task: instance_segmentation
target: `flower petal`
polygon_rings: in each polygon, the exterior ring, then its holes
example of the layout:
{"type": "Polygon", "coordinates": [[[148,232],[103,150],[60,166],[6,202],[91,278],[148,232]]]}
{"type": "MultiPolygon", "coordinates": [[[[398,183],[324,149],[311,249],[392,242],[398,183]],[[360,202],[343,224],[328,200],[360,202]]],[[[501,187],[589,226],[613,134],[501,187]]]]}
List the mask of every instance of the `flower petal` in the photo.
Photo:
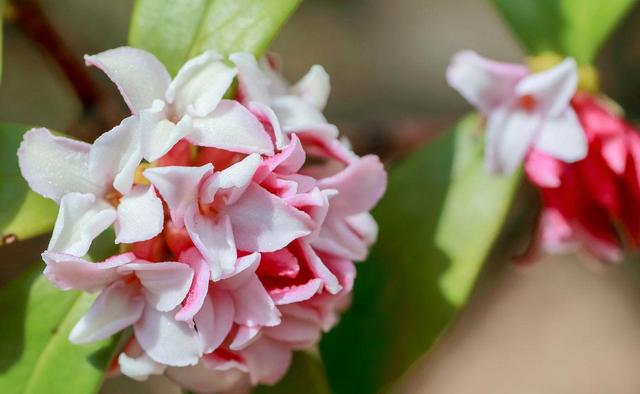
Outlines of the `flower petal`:
{"type": "Polygon", "coordinates": [[[365,259],[367,255],[369,242],[362,238],[359,233],[355,232],[344,218],[339,215],[329,214],[325,219],[318,236],[313,239],[311,243],[315,249],[333,255],[356,261],[361,261],[365,259]]]}
{"type": "Polygon", "coordinates": [[[143,288],[143,292],[147,302],[154,308],[162,312],[167,312],[173,309],[181,303],[185,298],[190,288],[193,276],[193,270],[186,264],[175,262],[135,262],[119,268],[118,271],[123,274],[130,273],[135,273],[143,288]]]}
{"type": "Polygon", "coordinates": [[[321,329],[318,325],[311,321],[290,316],[285,316],[281,324],[274,327],[265,327],[263,330],[264,335],[268,337],[276,340],[301,346],[311,346],[319,341],[321,333],[321,329]]]}
{"type": "Polygon", "coordinates": [[[241,198],[233,205],[224,207],[224,211],[230,218],[237,246],[241,250],[249,251],[270,252],[280,249],[288,244],[293,240],[311,233],[312,225],[308,216],[304,213],[290,206],[280,199],[253,182],[245,191],[241,198]]]}
{"type": "Polygon", "coordinates": [[[321,111],[325,108],[330,92],[330,80],[329,76],[323,67],[319,65],[313,65],[304,77],[291,87],[291,92],[310,105],[321,111]]]}
{"type": "Polygon", "coordinates": [[[226,66],[217,52],[210,50],[186,62],[178,72],[175,78],[171,83],[166,93],[167,102],[174,105],[180,115],[188,114],[195,117],[204,117],[214,110],[230,86],[237,72],[234,68],[226,66]]]}
{"type": "Polygon", "coordinates": [[[137,185],[127,194],[123,196],[117,208],[116,235],[115,243],[131,243],[138,242],[150,239],[154,237],[162,231],[164,220],[164,213],[162,203],[152,186],[137,185]]]}
{"type": "Polygon", "coordinates": [[[206,262],[195,248],[191,248],[181,254],[179,258],[180,261],[189,265],[194,272],[194,276],[189,290],[181,308],[176,315],[176,320],[185,321],[192,321],[196,313],[201,309],[208,291],[210,278],[210,268],[206,262]]]}
{"type": "Polygon", "coordinates": [[[218,107],[205,118],[197,118],[193,120],[193,132],[188,138],[195,145],[206,147],[212,147],[242,153],[257,153],[269,155],[273,154],[273,142],[258,119],[246,108],[235,100],[220,100],[218,107]]]}
{"type": "Polygon", "coordinates": [[[72,343],[81,344],[97,341],[108,337],[135,323],[141,316],[144,306],[144,302],[142,298],[134,287],[128,286],[122,282],[117,282],[102,291],[87,312],[74,327],[69,335],[69,339],[72,343]]]}
{"type": "Polygon", "coordinates": [[[136,169],[142,159],[139,123],[138,117],[132,116],[123,120],[120,124],[96,139],[90,150],[88,165],[90,174],[101,184],[106,185],[112,184],[115,189],[124,194],[128,192],[131,188],[136,169]]]}
{"type": "Polygon", "coordinates": [[[378,157],[374,155],[367,155],[351,163],[343,170],[331,177],[322,179],[318,182],[318,186],[322,189],[334,189],[338,191],[337,195],[331,199],[330,206],[330,210],[334,210],[344,215],[350,215],[368,211],[372,209],[383,195],[387,184],[387,176],[383,166],[378,157]]]}
{"type": "Polygon", "coordinates": [[[185,216],[185,226],[195,246],[202,255],[208,264],[210,268],[212,280],[218,280],[224,275],[233,271],[237,256],[237,251],[232,229],[231,222],[227,215],[221,215],[217,218],[206,217],[199,214],[194,207],[190,207],[185,216]]]}
{"type": "Polygon", "coordinates": [[[292,359],[292,352],[291,348],[281,342],[273,340],[269,338],[264,337],[241,351],[248,365],[252,383],[274,384],[283,377],[288,369],[292,359]]]}
{"type": "Polygon", "coordinates": [[[269,293],[276,305],[284,305],[304,301],[309,299],[316,294],[322,289],[324,284],[321,279],[312,279],[306,283],[299,285],[294,285],[278,288],[270,289],[269,293]]]}
{"type": "Polygon", "coordinates": [[[206,367],[201,363],[195,366],[179,368],[168,368],[165,375],[180,386],[198,393],[244,393],[250,391],[248,374],[239,368],[235,368],[219,370],[213,370],[206,367]]]}
{"type": "Polygon", "coordinates": [[[42,128],[28,130],[24,135],[23,140],[18,151],[19,164],[22,175],[26,180],[31,189],[45,197],[52,199],[58,202],[65,194],[73,192],[101,194],[104,188],[93,180],[88,171],[88,161],[90,145],[82,142],[55,136],[49,130],[42,128]]]}
{"type": "Polygon", "coordinates": [[[171,80],[167,71],[157,58],[150,53],[140,49],[128,47],[121,47],[102,52],[92,56],[85,56],[85,64],[95,66],[102,70],[117,86],[125,101],[131,110],[135,114],[150,106],[154,99],[162,99],[171,80]]]}
{"type": "Polygon", "coordinates": [[[274,99],[271,106],[280,121],[281,126],[285,133],[303,132],[318,127],[322,128],[326,125],[329,125],[323,114],[317,109],[296,96],[290,95],[278,97],[274,99]]]}
{"type": "Polygon", "coordinates": [[[532,183],[539,187],[546,188],[558,188],[561,184],[561,176],[563,167],[561,162],[545,153],[534,149],[530,153],[526,159],[525,166],[525,170],[528,177],[532,183]]]}
{"type": "Polygon", "coordinates": [[[202,202],[206,204],[212,203],[218,190],[226,190],[231,189],[225,197],[226,204],[234,204],[249,184],[261,163],[261,157],[257,154],[252,154],[238,162],[221,171],[217,172],[206,180],[202,187],[202,202]]]}
{"type": "Polygon", "coordinates": [[[534,143],[536,148],[558,159],[567,163],[575,162],[585,158],[588,150],[588,144],[586,135],[573,109],[567,108],[564,112],[557,117],[552,119],[547,119],[534,143]]]}
{"type": "Polygon", "coordinates": [[[259,338],[261,331],[262,327],[250,327],[239,325],[237,331],[232,341],[229,345],[229,350],[237,351],[242,349],[248,346],[259,338]]]}
{"type": "Polygon", "coordinates": [[[512,173],[521,162],[529,150],[537,132],[542,124],[542,120],[539,114],[517,109],[502,108],[495,111],[488,117],[487,128],[485,163],[487,169],[490,173],[507,175],[512,173]]]}
{"type": "Polygon", "coordinates": [[[451,63],[447,69],[447,80],[449,85],[455,89],[470,103],[486,115],[504,102],[512,97],[517,83],[529,73],[524,65],[496,62],[485,58],[472,51],[461,51],[454,56],[451,63]]]}
{"type": "Polygon", "coordinates": [[[536,100],[536,110],[545,115],[553,117],[561,115],[570,105],[570,101],[575,94],[577,87],[578,80],[577,67],[575,60],[571,58],[567,58],[563,62],[552,68],[546,71],[529,75],[520,81],[516,89],[516,93],[519,97],[530,95],[536,100]]]}
{"type": "Polygon", "coordinates": [[[234,318],[235,323],[251,327],[262,326],[274,326],[280,323],[280,314],[273,301],[256,275],[254,274],[244,285],[230,292],[234,302],[235,311],[234,318]]]}
{"type": "Polygon", "coordinates": [[[260,68],[254,56],[249,53],[232,53],[229,57],[238,70],[239,89],[245,101],[250,102],[254,101],[269,105],[271,98],[269,88],[272,83],[266,74],[260,68]]]}
{"type": "Polygon", "coordinates": [[[185,322],[175,321],[174,316],[177,310],[166,312],[160,312],[154,308],[148,307],[144,309],[142,317],[134,326],[135,335],[141,346],[154,361],[171,366],[184,366],[197,364],[201,355],[198,333],[185,322]]]}
{"type": "Polygon", "coordinates": [[[84,256],[89,249],[93,240],[113,223],[116,219],[116,211],[111,205],[92,194],[70,193],[64,196],[60,202],[60,209],[48,247],[50,251],[62,252],[78,256],[84,256]]]}
{"type": "Polygon", "coordinates": [[[342,288],[337,277],[330,271],[310,245],[306,242],[300,240],[299,244],[300,248],[309,267],[313,274],[324,282],[325,287],[330,294],[337,294],[342,288]]]}
{"type": "Polygon", "coordinates": [[[155,161],[167,154],[178,142],[189,134],[193,127],[192,117],[186,115],[181,117],[177,123],[167,119],[166,106],[164,102],[156,100],[149,109],[143,110],[140,115],[141,140],[143,157],[150,162],[155,161]]]}
{"type": "Polygon", "coordinates": [[[278,149],[284,148],[288,143],[288,136],[281,130],[280,122],[275,113],[269,106],[257,101],[252,101],[248,103],[248,108],[257,118],[261,122],[265,129],[269,134],[278,149]]]}
{"type": "Polygon", "coordinates": [[[44,275],[55,285],[62,290],[67,290],[74,289],[89,292],[93,292],[102,289],[117,280],[119,275],[116,268],[134,261],[136,257],[132,252],[114,256],[100,263],[93,263],[72,255],[49,251],[45,251],[42,256],[47,265],[44,271],[44,275]]]}
{"type": "Polygon", "coordinates": [[[233,324],[234,310],[233,301],[228,292],[214,289],[212,288],[209,294],[205,299],[201,309],[195,316],[194,319],[200,339],[203,353],[210,353],[218,348],[224,341],[231,330],[233,324]]]}
{"type": "Polygon", "coordinates": [[[136,358],[130,357],[125,353],[121,352],[118,358],[118,363],[122,374],[138,381],[146,381],[150,375],[162,375],[168,366],[156,362],[145,353],[136,358]]]}
{"type": "Polygon", "coordinates": [[[144,171],[144,176],[153,184],[167,204],[169,208],[172,220],[176,226],[183,226],[184,222],[184,215],[186,210],[197,202],[199,186],[204,177],[213,172],[213,166],[209,163],[199,167],[177,166],[173,166],[150,168],[144,171]]]}
{"type": "Polygon", "coordinates": [[[216,287],[221,289],[234,290],[245,285],[248,281],[252,279],[257,270],[261,260],[261,253],[253,253],[239,258],[238,258],[233,271],[216,282],[216,287]]]}

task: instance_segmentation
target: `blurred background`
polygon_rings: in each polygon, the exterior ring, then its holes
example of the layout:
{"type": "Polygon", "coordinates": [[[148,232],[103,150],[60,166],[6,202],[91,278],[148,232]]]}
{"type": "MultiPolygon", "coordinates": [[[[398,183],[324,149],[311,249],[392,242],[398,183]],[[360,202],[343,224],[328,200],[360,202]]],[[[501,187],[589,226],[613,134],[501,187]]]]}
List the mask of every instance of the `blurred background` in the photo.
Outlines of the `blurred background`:
{"type": "MultiPolygon", "coordinates": [[[[408,373],[398,391],[409,393],[640,393],[640,270],[632,264],[601,267],[581,256],[550,257],[529,268],[515,268],[510,259],[523,251],[526,240],[506,236],[498,245],[467,310],[428,358],[421,359],[408,373]]],[[[293,81],[302,76],[311,64],[322,63],[332,77],[332,93],[326,115],[350,137],[359,153],[372,152],[394,161],[444,130],[471,107],[445,84],[444,71],[452,54],[461,49],[473,49],[486,56],[505,61],[521,61],[522,52],[488,2],[480,0],[305,0],[271,47],[283,57],[285,75],[293,81]]],[[[70,83],[59,66],[40,44],[64,54],[73,67],[82,66],[82,56],[125,44],[133,0],[90,2],[82,0],[39,0],[39,4],[50,25],[43,26],[36,9],[9,8],[5,15],[3,76],[0,91],[0,119],[51,127],[90,141],[117,123],[127,111],[114,88],[99,71],[80,67],[81,78],[88,78],[90,87],[80,91],[70,83]],[[105,109],[96,112],[96,104],[105,109]]],[[[640,11],[637,6],[610,40],[599,59],[603,90],[621,104],[632,119],[640,114],[640,11]]],[[[161,378],[142,385],[118,379],[107,382],[103,393],[123,393],[123,384],[136,393],[178,392],[161,378]]],[[[40,246],[17,244],[1,249],[0,284],[21,270],[10,262],[15,253],[37,255],[40,246]]],[[[518,223],[523,229],[531,225],[534,213],[528,211],[518,223]]],[[[530,201],[536,196],[524,189],[521,199],[530,201]]]]}

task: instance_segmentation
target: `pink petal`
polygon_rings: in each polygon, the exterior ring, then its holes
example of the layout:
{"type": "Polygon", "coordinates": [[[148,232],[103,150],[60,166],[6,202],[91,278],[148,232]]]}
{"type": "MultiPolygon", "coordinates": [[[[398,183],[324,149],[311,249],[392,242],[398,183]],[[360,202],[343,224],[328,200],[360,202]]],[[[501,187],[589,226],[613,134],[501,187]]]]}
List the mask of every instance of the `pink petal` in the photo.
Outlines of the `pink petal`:
{"type": "Polygon", "coordinates": [[[233,340],[229,346],[229,349],[235,351],[241,350],[257,340],[261,331],[261,327],[249,327],[241,325],[239,326],[235,336],[234,336],[233,340]]]}
{"type": "Polygon", "coordinates": [[[252,254],[241,257],[237,259],[234,269],[232,272],[222,277],[220,280],[216,282],[216,287],[221,289],[234,290],[245,285],[250,280],[254,277],[261,260],[261,253],[252,253],[252,254]]]}
{"type": "Polygon", "coordinates": [[[342,288],[336,277],[326,266],[318,256],[311,246],[307,242],[301,241],[298,244],[310,269],[315,276],[323,281],[326,289],[332,294],[338,293],[342,288]]]}
{"type": "Polygon", "coordinates": [[[213,202],[217,192],[226,190],[225,201],[226,204],[234,204],[249,184],[261,163],[261,157],[257,154],[251,154],[240,161],[221,171],[217,172],[206,180],[202,187],[202,202],[208,204],[213,202]]]}
{"type": "Polygon", "coordinates": [[[269,294],[276,305],[283,305],[300,302],[310,299],[322,289],[324,284],[321,279],[312,279],[306,283],[299,285],[293,285],[280,288],[276,288],[269,290],[269,294]]]}
{"type": "Polygon", "coordinates": [[[26,180],[32,190],[57,202],[67,193],[73,192],[99,194],[103,193],[104,187],[91,177],[88,170],[88,161],[90,145],[82,142],[55,136],[45,128],[39,128],[30,130],[24,134],[23,140],[18,151],[19,164],[22,175],[26,180]]]}
{"type": "Polygon", "coordinates": [[[321,327],[308,320],[298,318],[291,316],[285,316],[281,324],[274,327],[265,327],[263,330],[264,335],[270,338],[280,341],[297,345],[298,346],[311,346],[319,341],[321,333],[321,327]]]}
{"type": "Polygon", "coordinates": [[[229,88],[237,72],[236,70],[225,65],[220,55],[214,51],[210,50],[189,60],[181,68],[167,90],[166,95],[167,102],[174,105],[179,115],[189,114],[194,117],[203,117],[209,115],[216,107],[229,88]]]}
{"type": "Polygon", "coordinates": [[[138,357],[134,358],[128,356],[125,352],[119,354],[118,361],[120,371],[125,375],[135,380],[142,381],[147,380],[150,375],[162,375],[166,369],[166,365],[161,364],[156,362],[145,353],[138,357]]]}
{"type": "Polygon", "coordinates": [[[194,276],[188,293],[182,307],[175,316],[176,320],[185,321],[191,321],[196,313],[201,309],[208,291],[210,276],[210,271],[209,267],[200,254],[195,248],[192,248],[181,254],[179,260],[184,263],[188,264],[194,272],[194,276]]]}
{"type": "Polygon", "coordinates": [[[188,323],[177,321],[174,318],[176,311],[160,312],[150,306],[144,309],[143,317],[134,326],[135,335],[141,346],[145,351],[154,361],[171,366],[184,366],[197,364],[201,355],[199,339],[196,329],[189,327],[188,323]]]}
{"type": "Polygon", "coordinates": [[[214,289],[213,288],[205,299],[202,307],[195,316],[194,319],[200,339],[203,353],[210,353],[220,347],[230,332],[233,324],[234,310],[233,300],[227,292],[214,289]]]}
{"type": "Polygon", "coordinates": [[[252,327],[261,326],[274,326],[280,323],[280,314],[273,301],[255,274],[251,279],[242,286],[230,292],[234,302],[235,312],[234,321],[238,324],[252,327]]]}
{"type": "Polygon", "coordinates": [[[92,263],[78,257],[67,254],[45,251],[42,256],[47,265],[44,271],[44,275],[59,288],[63,290],[67,290],[74,289],[89,292],[93,292],[101,289],[112,283],[120,277],[116,268],[129,263],[135,260],[136,256],[131,253],[116,255],[100,263],[92,263]]]}
{"type": "Polygon", "coordinates": [[[347,224],[358,236],[363,241],[365,245],[369,246],[376,242],[378,232],[378,226],[375,220],[371,214],[367,212],[362,213],[345,218],[347,224]]]}
{"type": "Polygon", "coordinates": [[[586,135],[573,109],[568,108],[558,116],[552,119],[547,119],[535,140],[534,144],[536,148],[558,159],[567,163],[575,162],[585,158],[588,151],[588,144],[586,135]]]}
{"type": "Polygon", "coordinates": [[[348,215],[355,214],[371,210],[383,195],[387,184],[387,176],[383,166],[378,157],[374,155],[367,155],[358,160],[352,162],[343,170],[334,176],[320,180],[317,185],[322,189],[334,189],[338,191],[338,195],[332,198],[330,205],[332,210],[338,211],[344,215],[348,215]]]}
{"type": "Polygon", "coordinates": [[[236,101],[230,100],[222,100],[213,112],[205,118],[196,118],[193,122],[193,132],[188,138],[195,145],[206,147],[212,147],[236,152],[245,153],[273,154],[273,145],[271,139],[258,119],[246,108],[236,101]]]}
{"type": "Polygon", "coordinates": [[[170,76],[162,64],[151,54],[141,49],[126,47],[120,47],[91,56],[85,56],[85,64],[95,66],[102,70],[117,86],[125,101],[131,110],[135,114],[150,106],[153,100],[162,98],[170,82],[170,76]]]}
{"type": "Polygon", "coordinates": [[[561,162],[545,153],[537,150],[532,150],[528,156],[525,163],[525,170],[528,177],[536,186],[547,188],[558,188],[561,184],[561,177],[563,166],[561,162]]]}
{"type": "Polygon", "coordinates": [[[87,312],[74,327],[69,335],[69,339],[72,343],[81,344],[97,341],[108,337],[135,323],[141,316],[144,306],[144,301],[136,289],[121,282],[116,282],[102,291],[87,312]]]}
{"type": "Polygon", "coordinates": [[[167,118],[171,115],[166,113],[170,110],[163,101],[156,100],[149,109],[143,110],[140,115],[140,119],[142,154],[145,159],[151,162],[159,159],[170,151],[179,141],[187,136],[192,131],[193,127],[192,118],[187,115],[182,117],[175,123],[167,118]]]}
{"type": "Polygon", "coordinates": [[[280,174],[293,174],[298,172],[304,164],[306,159],[306,155],[299,139],[296,134],[293,134],[290,142],[283,151],[275,155],[264,160],[260,170],[256,175],[255,181],[259,183],[271,172],[277,171],[280,174]]]}
{"type": "Polygon", "coordinates": [[[184,223],[184,215],[187,208],[194,206],[197,202],[199,187],[202,180],[213,172],[213,166],[210,164],[206,164],[200,167],[188,167],[174,166],[150,168],[144,171],[144,175],[156,188],[169,207],[172,220],[177,226],[181,227],[184,223]]]}
{"type": "Polygon", "coordinates": [[[159,262],[155,263],[147,262],[134,262],[119,268],[118,271],[123,274],[134,273],[140,281],[147,302],[152,306],[159,311],[164,312],[170,311],[180,304],[185,298],[190,288],[193,276],[193,270],[186,264],[175,262],[159,262]]]}
{"type": "Polygon", "coordinates": [[[287,145],[289,140],[286,134],[282,130],[276,114],[271,108],[261,102],[251,101],[248,105],[248,109],[252,112],[261,123],[269,134],[273,142],[279,150],[287,145]]]}
{"type": "Polygon", "coordinates": [[[88,251],[93,240],[113,223],[116,219],[116,211],[111,205],[92,194],[68,193],[61,199],[59,212],[50,241],[48,249],[54,251],[67,253],[79,256],[85,255],[88,251]]]}
{"type": "Polygon", "coordinates": [[[523,65],[497,62],[484,58],[471,51],[462,51],[455,55],[447,70],[447,80],[450,86],[457,90],[464,98],[486,115],[511,98],[518,82],[528,74],[527,68],[523,65]]]}
{"type": "Polygon", "coordinates": [[[292,358],[292,351],[290,347],[278,341],[263,337],[245,349],[240,352],[245,358],[248,365],[252,383],[274,384],[281,379],[289,368],[292,358]]]}
{"type": "Polygon", "coordinates": [[[183,388],[199,393],[244,393],[250,390],[248,375],[243,370],[236,368],[221,370],[213,370],[206,367],[201,363],[195,366],[179,368],[168,368],[166,374],[169,378],[183,388]]]}
{"type": "Polygon", "coordinates": [[[566,58],[563,62],[552,68],[546,71],[529,75],[521,80],[516,88],[516,93],[519,97],[526,96],[532,96],[536,102],[536,106],[535,111],[546,116],[554,117],[559,116],[569,108],[570,101],[576,92],[578,80],[577,67],[575,60],[571,58],[566,58]]]}
{"type": "Polygon", "coordinates": [[[330,80],[329,76],[322,66],[318,65],[313,65],[304,77],[291,87],[291,92],[310,105],[321,111],[325,108],[330,92],[330,80]]]}
{"type": "Polygon", "coordinates": [[[280,199],[256,184],[252,183],[238,201],[234,205],[223,207],[224,211],[230,218],[235,238],[236,244],[240,250],[249,251],[270,252],[280,249],[295,239],[307,235],[311,232],[312,225],[308,216],[302,212],[290,206],[280,199]]]}
{"type": "Polygon", "coordinates": [[[266,275],[276,277],[284,277],[295,278],[300,271],[300,266],[296,257],[287,249],[282,249],[277,251],[268,253],[261,253],[261,261],[258,270],[259,276],[266,275]]]}
{"type": "Polygon", "coordinates": [[[162,202],[157,196],[153,186],[149,186],[137,185],[127,194],[123,196],[117,208],[116,235],[115,243],[131,243],[143,241],[153,238],[163,230],[164,214],[162,202]]]}
{"type": "Polygon", "coordinates": [[[208,264],[210,268],[212,280],[218,280],[224,275],[233,271],[237,256],[237,252],[230,220],[226,215],[221,215],[217,218],[206,217],[197,212],[195,207],[190,207],[185,216],[185,226],[195,246],[202,255],[208,264]]]}
{"type": "Polygon", "coordinates": [[[138,117],[132,116],[123,120],[120,124],[96,139],[90,150],[88,164],[90,173],[101,184],[108,185],[112,184],[115,189],[121,193],[127,193],[131,188],[136,169],[142,159],[139,123],[138,117]]]}
{"type": "Polygon", "coordinates": [[[362,237],[350,227],[346,220],[338,215],[329,214],[325,219],[321,229],[319,235],[312,240],[312,244],[315,249],[337,256],[357,261],[361,261],[365,259],[367,255],[370,242],[362,237]]]}
{"type": "Polygon", "coordinates": [[[602,155],[611,169],[618,175],[622,175],[625,171],[628,154],[627,145],[627,139],[623,138],[617,138],[613,137],[603,142],[602,151],[602,155]]]}

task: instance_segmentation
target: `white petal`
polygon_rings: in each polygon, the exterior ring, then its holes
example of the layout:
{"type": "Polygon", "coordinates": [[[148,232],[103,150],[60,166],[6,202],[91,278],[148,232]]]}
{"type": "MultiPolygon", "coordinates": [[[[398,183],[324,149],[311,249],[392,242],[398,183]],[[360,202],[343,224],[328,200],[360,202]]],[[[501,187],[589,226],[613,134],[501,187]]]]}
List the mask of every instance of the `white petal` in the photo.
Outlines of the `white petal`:
{"type": "Polygon", "coordinates": [[[588,149],[588,144],[586,135],[573,109],[569,108],[556,118],[547,120],[540,131],[540,133],[535,142],[535,146],[542,151],[562,161],[569,163],[581,160],[586,157],[588,149]]]}
{"type": "Polygon", "coordinates": [[[256,115],[263,124],[268,123],[271,127],[275,144],[278,149],[283,149],[289,142],[287,135],[282,130],[279,119],[273,110],[266,105],[257,101],[248,102],[248,107],[251,112],[256,115]]]}
{"type": "Polygon", "coordinates": [[[240,250],[255,252],[271,252],[280,249],[295,239],[310,234],[313,226],[308,215],[290,206],[281,199],[254,183],[250,184],[241,198],[233,205],[224,207],[224,212],[230,216],[236,244],[240,250]]]}
{"type": "Polygon", "coordinates": [[[171,310],[178,306],[184,299],[190,287],[193,276],[193,270],[186,264],[175,262],[160,262],[156,263],[146,262],[141,263],[132,263],[119,268],[120,273],[134,272],[140,281],[143,287],[143,291],[147,302],[156,309],[162,312],[166,312],[171,310]]]}
{"type": "Polygon", "coordinates": [[[241,352],[249,367],[250,374],[252,383],[274,384],[283,377],[291,364],[292,356],[292,349],[282,342],[263,337],[241,352]]]}
{"type": "Polygon", "coordinates": [[[232,291],[247,284],[255,275],[261,259],[261,253],[253,253],[239,258],[238,258],[233,271],[216,282],[216,288],[224,289],[232,291]]]}
{"type": "Polygon", "coordinates": [[[187,115],[181,117],[177,123],[167,119],[166,106],[164,102],[156,100],[150,108],[141,112],[140,117],[141,138],[142,152],[144,158],[151,162],[156,160],[163,156],[179,141],[184,138],[190,133],[193,126],[191,117],[187,115]]]}
{"type": "Polygon", "coordinates": [[[118,362],[121,373],[135,380],[142,381],[147,380],[150,375],[162,375],[166,369],[166,365],[161,364],[156,362],[145,353],[136,358],[130,357],[125,353],[121,352],[118,358],[118,362]]]}
{"type": "Polygon", "coordinates": [[[150,106],[154,99],[162,99],[170,81],[170,77],[164,66],[150,53],[140,49],[128,47],[120,47],[91,56],[85,56],[85,63],[95,66],[102,70],[117,86],[125,101],[134,114],[150,106]]]}
{"type": "Polygon", "coordinates": [[[236,351],[240,350],[248,346],[254,342],[259,338],[262,327],[249,327],[240,325],[232,341],[229,345],[229,349],[236,351]]]}
{"type": "Polygon", "coordinates": [[[55,136],[45,128],[30,129],[24,136],[18,152],[19,165],[23,176],[27,181],[32,190],[46,197],[59,202],[63,195],[73,192],[101,194],[103,190],[103,186],[95,182],[91,177],[88,170],[88,161],[90,145],[82,142],[55,136]]]}
{"type": "Polygon", "coordinates": [[[280,323],[280,313],[264,287],[255,273],[246,284],[236,289],[230,293],[233,299],[235,310],[234,321],[239,324],[251,327],[262,326],[274,326],[280,323]]]}
{"type": "Polygon", "coordinates": [[[300,132],[318,127],[322,127],[324,125],[328,125],[327,121],[323,114],[317,109],[296,96],[290,95],[278,97],[274,99],[271,106],[280,121],[282,129],[287,133],[300,132]]]}
{"type": "Polygon", "coordinates": [[[201,167],[179,166],[171,166],[151,168],[144,171],[144,175],[155,187],[169,207],[172,220],[176,226],[183,226],[185,210],[190,207],[196,204],[198,196],[200,183],[205,176],[213,172],[213,167],[209,162],[201,167]]]}
{"type": "Polygon", "coordinates": [[[84,256],[89,249],[93,240],[113,223],[116,219],[116,211],[111,205],[91,194],[69,193],[64,196],[60,202],[60,208],[48,248],[52,251],[62,252],[78,256],[84,256]]]}
{"type": "Polygon", "coordinates": [[[563,62],[549,70],[543,72],[530,75],[523,79],[516,88],[516,93],[520,96],[530,95],[534,97],[536,101],[536,110],[551,117],[558,116],[568,108],[577,88],[578,79],[576,62],[571,58],[567,58],[563,62]]]}
{"type": "Polygon", "coordinates": [[[251,154],[242,160],[215,174],[207,179],[202,187],[202,201],[206,204],[213,202],[216,192],[220,190],[232,189],[225,199],[226,204],[233,204],[242,194],[252,179],[261,162],[261,157],[257,154],[251,154]]]}
{"type": "Polygon", "coordinates": [[[488,172],[496,174],[511,174],[520,164],[529,150],[538,130],[542,125],[542,120],[537,113],[532,113],[518,109],[501,108],[495,111],[488,117],[486,143],[485,162],[488,172]]]}
{"type": "Polygon", "coordinates": [[[237,256],[236,246],[233,235],[231,223],[229,219],[225,214],[216,219],[203,216],[196,212],[197,208],[191,207],[185,216],[185,226],[195,246],[207,262],[211,270],[211,276],[214,281],[220,279],[223,275],[233,271],[237,256]]]}
{"type": "Polygon", "coordinates": [[[135,335],[141,346],[154,361],[171,366],[184,366],[197,364],[201,355],[199,338],[197,332],[186,323],[174,320],[176,310],[169,312],[159,312],[154,308],[148,307],[144,309],[142,317],[134,326],[135,335]]]}
{"type": "Polygon", "coordinates": [[[69,340],[76,344],[81,344],[93,342],[110,336],[133,324],[140,318],[144,306],[144,302],[141,296],[136,289],[121,282],[117,282],[112,285],[101,292],[90,308],[87,312],[74,327],[70,333],[69,340]]]}
{"type": "Polygon", "coordinates": [[[329,76],[323,67],[319,65],[313,65],[306,75],[294,85],[291,88],[291,92],[302,99],[302,100],[321,111],[325,108],[330,92],[330,80],[329,76]]]}
{"type": "Polygon", "coordinates": [[[243,153],[273,154],[273,145],[271,139],[258,119],[245,107],[236,101],[230,100],[222,100],[214,111],[205,118],[198,118],[193,120],[193,133],[188,137],[195,145],[216,148],[243,153]]]}
{"type": "Polygon", "coordinates": [[[167,102],[173,103],[179,115],[188,114],[195,117],[204,117],[214,110],[230,86],[237,72],[235,69],[225,65],[220,55],[214,51],[208,51],[190,60],[179,70],[177,75],[170,85],[166,93],[167,102]]]}
{"type": "Polygon", "coordinates": [[[234,310],[233,302],[228,292],[219,290],[212,290],[208,295],[205,300],[200,311],[195,315],[194,319],[201,341],[203,353],[210,353],[219,347],[223,342],[231,330],[233,324],[234,310]]]}
{"type": "Polygon", "coordinates": [[[238,78],[240,86],[240,90],[248,102],[254,101],[269,105],[271,98],[269,92],[269,88],[271,82],[267,75],[262,71],[253,55],[249,53],[233,53],[228,58],[234,63],[238,70],[238,78]]]}
{"type": "Polygon", "coordinates": [[[130,192],[123,196],[117,208],[116,235],[115,243],[132,243],[147,240],[152,238],[161,232],[163,228],[164,216],[162,202],[152,186],[136,185],[130,192]]]}
{"type": "Polygon", "coordinates": [[[133,261],[137,257],[132,253],[126,253],[113,256],[103,262],[95,263],[90,262],[78,257],[66,254],[49,251],[45,251],[42,256],[47,265],[44,271],[44,275],[55,285],[62,290],[74,289],[89,292],[93,292],[101,289],[111,284],[120,277],[117,268],[133,261]]]}

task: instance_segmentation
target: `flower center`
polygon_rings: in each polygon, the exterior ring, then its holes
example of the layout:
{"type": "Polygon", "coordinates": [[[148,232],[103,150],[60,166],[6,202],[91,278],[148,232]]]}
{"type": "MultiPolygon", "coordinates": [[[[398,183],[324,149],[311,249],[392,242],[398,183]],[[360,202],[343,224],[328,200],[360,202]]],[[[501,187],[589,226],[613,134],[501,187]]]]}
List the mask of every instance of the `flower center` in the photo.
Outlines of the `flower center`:
{"type": "Polygon", "coordinates": [[[518,106],[527,111],[532,111],[535,107],[537,103],[536,99],[531,95],[525,95],[518,98],[518,106]]]}

